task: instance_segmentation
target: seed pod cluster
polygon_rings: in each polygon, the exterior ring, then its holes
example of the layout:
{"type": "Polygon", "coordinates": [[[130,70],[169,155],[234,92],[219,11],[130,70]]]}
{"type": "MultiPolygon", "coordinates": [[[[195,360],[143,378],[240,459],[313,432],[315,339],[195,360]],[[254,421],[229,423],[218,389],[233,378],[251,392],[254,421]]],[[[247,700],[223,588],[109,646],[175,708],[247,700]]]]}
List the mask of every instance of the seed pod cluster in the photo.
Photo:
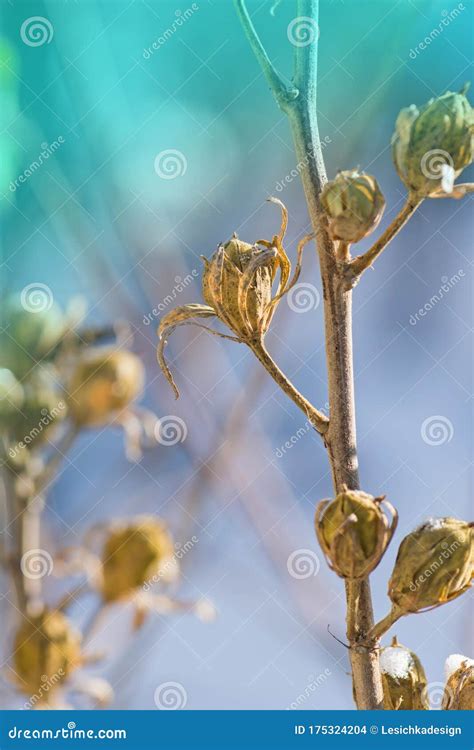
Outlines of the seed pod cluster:
{"type": "Polygon", "coordinates": [[[429,705],[426,688],[427,680],[422,664],[416,654],[398,642],[395,636],[390,646],[382,648],[380,655],[380,666],[383,690],[385,710],[429,710],[429,705]]]}
{"type": "Polygon", "coordinates": [[[154,579],[167,582],[176,577],[178,567],[174,552],[173,541],[164,523],[151,516],[143,516],[112,529],[105,542],[102,554],[102,581],[101,590],[104,600],[108,602],[115,601],[129,595],[135,590],[154,579]]]}
{"type": "Polygon", "coordinates": [[[438,606],[459,596],[470,587],[474,573],[474,529],[472,524],[450,517],[429,519],[402,540],[390,580],[388,592],[393,604],[404,613],[421,611],[438,606]]]}
{"type": "Polygon", "coordinates": [[[47,609],[40,614],[24,620],[16,633],[14,643],[14,666],[20,689],[27,694],[36,694],[46,678],[54,686],[59,686],[81,662],[80,636],[73,628],[70,622],[61,612],[47,609]]]}
{"type": "Polygon", "coordinates": [[[414,104],[402,110],[397,119],[392,140],[393,158],[399,176],[409,190],[420,197],[427,197],[439,191],[449,195],[452,191],[454,179],[472,162],[474,150],[473,138],[474,132],[474,124],[473,111],[464,93],[447,92],[442,96],[431,100],[419,110],[414,104]]]}
{"type": "Polygon", "coordinates": [[[397,520],[397,512],[383,497],[376,498],[364,492],[345,490],[337,495],[335,499],[321,501],[316,509],[315,527],[318,540],[330,566],[340,577],[351,579],[366,577],[379,563],[395,531],[397,520]],[[390,517],[385,513],[389,511],[390,517]]]}
{"type": "Polygon", "coordinates": [[[339,172],[335,178],[326,184],[321,194],[321,202],[328,220],[328,230],[332,239],[353,243],[360,241],[374,230],[381,219],[385,206],[385,200],[376,180],[373,176],[353,170],[339,172]]]}

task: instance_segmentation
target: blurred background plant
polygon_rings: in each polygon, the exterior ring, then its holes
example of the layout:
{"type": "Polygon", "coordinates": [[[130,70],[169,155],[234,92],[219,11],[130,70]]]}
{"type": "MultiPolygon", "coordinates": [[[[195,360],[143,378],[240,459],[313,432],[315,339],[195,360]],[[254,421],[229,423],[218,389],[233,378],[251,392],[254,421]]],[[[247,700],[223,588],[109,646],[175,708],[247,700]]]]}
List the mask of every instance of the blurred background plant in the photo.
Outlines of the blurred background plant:
{"type": "MultiPolygon", "coordinates": [[[[298,411],[286,402],[244,349],[223,344],[189,328],[170,342],[168,356],[181,386],[181,402],[175,402],[155,364],[156,328],[163,312],[199,298],[200,253],[209,257],[234,228],[245,242],[274,233],[275,216],[264,203],[271,193],[283,199],[290,212],[289,255],[294,259],[297,241],[309,230],[299,175],[285,119],[275,107],[250,54],[230,3],[204,1],[172,34],[166,33],[189,4],[121,0],[85,3],[25,2],[2,5],[0,208],[3,294],[43,282],[63,310],[78,293],[88,300],[87,327],[100,329],[116,319],[129,320],[135,350],[148,373],[141,405],[161,416],[160,440],[136,462],[127,462],[118,430],[82,429],[60,468],[43,513],[43,548],[55,553],[66,547],[64,565],[72,565],[75,547],[84,545],[98,557],[106,537],[85,538],[94,525],[142,514],[162,517],[173,532],[181,569],[180,599],[192,602],[211,596],[221,615],[205,628],[189,616],[150,616],[131,641],[129,617],[135,617],[136,604],[113,605],[86,643],[92,656],[112,648],[116,658],[88,665],[87,674],[105,677],[114,687],[113,708],[154,708],[158,682],[177,681],[187,690],[187,708],[352,708],[347,652],[326,630],[342,638],[344,606],[340,583],[324,564],[311,532],[315,501],[332,493],[325,452],[298,411]],[[49,20],[54,32],[50,43],[31,47],[21,38],[22,23],[38,14],[49,20]],[[179,151],[175,180],[161,168],[168,150],[179,151]],[[40,168],[29,167],[45,152],[40,168]]],[[[464,246],[472,226],[467,201],[429,203],[379,262],[378,274],[365,273],[363,299],[355,304],[360,457],[367,492],[387,494],[400,512],[400,539],[428,515],[468,516],[472,485],[469,398],[472,367],[469,346],[471,265],[464,246]],[[410,324],[410,317],[431,300],[429,312],[410,324]],[[446,276],[449,292],[439,293],[446,276]]],[[[419,45],[452,9],[442,1],[391,2],[322,2],[320,54],[321,126],[329,174],[355,161],[376,176],[389,207],[378,231],[382,231],[401,204],[405,191],[393,168],[388,144],[399,109],[464,85],[472,52],[467,8],[421,51],[419,45]]],[[[304,259],[310,286],[300,287],[290,301],[280,305],[267,343],[304,394],[324,393],[321,291],[314,256],[304,259]],[[309,344],[314,354],[303,363],[309,344]]],[[[462,597],[447,607],[400,621],[396,635],[420,656],[429,683],[444,684],[441,653],[470,652],[469,599],[462,597]],[[431,648],[435,632],[439,649],[431,648]]],[[[286,31],[294,15],[285,1],[270,16],[271,3],[249,2],[275,63],[289,70],[291,51],[286,31]]],[[[68,607],[68,615],[81,631],[96,614],[99,594],[85,593],[68,607]]],[[[386,612],[386,586],[396,549],[388,551],[375,576],[374,603],[380,615],[386,612]]],[[[11,645],[18,622],[11,580],[3,577],[2,613],[11,645]]],[[[69,592],[54,575],[43,578],[43,588],[55,604],[69,592]]],[[[2,704],[19,707],[26,701],[6,685],[2,704]]],[[[5,643],[3,663],[12,656],[5,643]]]]}

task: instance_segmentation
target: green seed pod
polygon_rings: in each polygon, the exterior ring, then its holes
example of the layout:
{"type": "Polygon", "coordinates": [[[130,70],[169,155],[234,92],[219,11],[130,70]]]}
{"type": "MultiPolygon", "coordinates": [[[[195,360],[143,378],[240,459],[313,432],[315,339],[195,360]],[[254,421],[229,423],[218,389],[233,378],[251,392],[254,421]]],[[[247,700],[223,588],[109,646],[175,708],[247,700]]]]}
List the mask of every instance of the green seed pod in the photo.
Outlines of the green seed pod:
{"type": "Polygon", "coordinates": [[[205,269],[202,280],[202,289],[205,302],[216,311],[217,315],[242,339],[253,335],[265,332],[269,322],[266,315],[272,296],[272,282],[275,269],[275,252],[241,241],[235,235],[231,240],[219,247],[212,257],[210,261],[205,260],[205,269]]]}
{"type": "Polygon", "coordinates": [[[372,176],[354,170],[339,172],[335,178],[326,184],[321,194],[321,202],[328,219],[328,230],[332,239],[351,243],[360,241],[374,230],[381,219],[385,206],[385,200],[376,180],[372,176]]]}
{"type": "MultiPolygon", "coordinates": [[[[38,362],[45,362],[51,360],[55,353],[55,349],[64,335],[66,328],[65,319],[61,310],[48,297],[40,298],[38,302],[42,302],[46,309],[35,309],[33,303],[26,309],[14,297],[7,302],[3,323],[4,331],[0,336],[0,366],[8,368],[20,379],[28,375],[38,362]]],[[[24,300],[24,306],[29,303],[24,300]]]]}
{"type": "Polygon", "coordinates": [[[438,606],[457,597],[470,587],[474,571],[474,530],[472,524],[453,518],[448,517],[428,520],[403,539],[400,545],[389,585],[388,593],[394,605],[404,612],[417,612],[438,606]]]}
{"type": "Polygon", "coordinates": [[[74,372],[68,387],[68,405],[71,416],[78,426],[98,426],[106,423],[140,394],[144,384],[144,369],[141,360],[134,354],[125,350],[113,350],[106,347],[90,354],[79,363],[74,372]]]}
{"type": "Polygon", "coordinates": [[[378,564],[386,549],[396,528],[397,514],[394,508],[383,497],[377,498],[363,492],[346,490],[337,495],[336,499],[323,501],[317,506],[315,523],[316,533],[321,547],[331,568],[341,577],[353,579],[367,576],[378,564]],[[383,505],[385,505],[391,516],[390,520],[384,511],[383,505]]]}
{"type": "Polygon", "coordinates": [[[165,525],[153,517],[144,516],[128,524],[112,530],[105,542],[102,557],[102,595],[105,601],[114,601],[132,594],[136,589],[157,581],[169,582],[175,578],[178,568],[172,539],[165,525]]]}
{"type": "Polygon", "coordinates": [[[441,190],[447,194],[452,192],[454,179],[472,162],[474,146],[473,142],[474,128],[473,111],[464,93],[448,92],[442,96],[431,100],[419,110],[414,104],[402,110],[397,119],[392,139],[393,157],[398,174],[408,189],[420,197],[426,197],[441,190]]]}
{"type": "Polygon", "coordinates": [[[474,660],[459,654],[452,654],[446,661],[445,669],[446,673],[446,683],[443,698],[442,709],[447,710],[474,710],[474,660]]]}
{"type": "Polygon", "coordinates": [[[426,690],[427,684],[425,672],[417,655],[398,642],[395,636],[390,646],[382,649],[380,655],[380,666],[384,698],[384,710],[429,710],[429,704],[426,690]]]}
{"type": "Polygon", "coordinates": [[[34,448],[42,444],[55,426],[67,416],[67,407],[65,402],[62,398],[62,394],[58,392],[51,377],[44,370],[34,377],[24,381],[23,386],[24,397],[22,403],[10,417],[9,424],[9,429],[12,440],[20,444],[19,447],[34,448]]]}
{"type": "Polygon", "coordinates": [[[16,633],[14,641],[14,666],[21,691],[29,695],[37,693],[43,683],[47,680],[49,688],[60,685],[81,662],[80,635],[75,631],[67,618],[58,611],[45,610],[42,614],[25,619],[16,633]]]}
{"type": "Polygon", "coordinates": [[[24,392],[22,387],[14,375],[10,370],[1,368],[0,371],[0,423],[3,425],[8,425],[10,417],[16,413],[23,403],[24,397],[24,392]]]}

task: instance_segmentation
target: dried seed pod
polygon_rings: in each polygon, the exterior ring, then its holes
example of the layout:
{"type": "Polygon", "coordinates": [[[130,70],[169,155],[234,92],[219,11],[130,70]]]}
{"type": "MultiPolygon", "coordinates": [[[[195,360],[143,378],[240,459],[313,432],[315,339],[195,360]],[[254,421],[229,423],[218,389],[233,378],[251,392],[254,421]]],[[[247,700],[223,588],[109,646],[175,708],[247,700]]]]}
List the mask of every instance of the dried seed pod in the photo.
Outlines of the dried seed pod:
{"type": "Polygon", "coordinates": [[[396,528],[397,514],[393,506],[382,497],[376,498],[364,492],[345,490],[337,495],[335,499],[322,501],[317,507],[315,523],[316,533],[321,547],[331,568],[341,577],[351,579],[365,577],[377,566],[387,547],[396,528]],[[390,512],[390,519],[384,511],[384,506],[390,512]]]}
{"type": "Polygon", "coordinates": [[[321,194],[321,202],[328,219],[328,230],[332,239],[351,243],[358,242],[373,231],[379,223],[385,207],[385,200],[376,180],[373,176],[353,170],[339,172],[334,180],[327,182],[321,194]]]}
{"type": "Polygon", "coordinates": [[[402,110],[397,119],[392,139],[393,157],[398,174],[408,189],[420,197],[425,197],[440,191],[448,195],[452,192],[454,179],[473,161],[473,142],[474,126],[473,111],[464,93],[447,92],[442,96],[431,100],[419,110],[414,104],[402,110]]]}
{"type": "Polygon", "coordinates": [[[447,710],[474,710],[474,660],[459,654],[452,654],[446,661],[445,667],[446,677],[446,683],[443,698],[442,709],[447,710]]]}
{"type": "Polygon", "coordinates": [[[402,540],[391,577],[388,592],[393,603],[402,613],[417,612],[438,606],[459,596],[470,587],[474,571],[474,532],[473,525],[458,519],[448,517],[431,519],[425,522],[402,540]]]}
{"type": "Polygon", "coordinates": [[[135,590],[151,582],[160,581],[169,582],[176,577],[178,566],[174,553],[173,541],[164,523],[151,516],[144,516],[112,530],[105,542],[102,555],[102,595],[105,601],[114,601],[132,594],[135,590]]]}
{"type": "Polygon", "coordinates": [[[395,636],[390,646],[382,648],[380,655],[380,666],[384,698],[384,710],[429,710],[429,704],[426,690],[427,682],[425,672],[417,655],[398,642],[395,636]]]}
{"type": "Polygon", "coordinates": [[[21,691],[27,694],[34,694],[38,692],[47,680],[49,690],[62,684],[75,668],[81,664],[80,636],[73,628],[70,622],[62,613],[52,610],[45,610],[39,615],[24,619],[15,635],[14,646],[14,666],[21,691]]]}
{"type": "Polygon", "coordinates": [[[94,352],[82,360],[75,369],[68,387],[68,405],[71,416],[78,426],[97,426],[108,422],[120,411],[126,408],[130,402],[138,396],[143,388],[145,378],[143,364],[136,355],[126,350],[115,350],[107,347],[94,352]]]}

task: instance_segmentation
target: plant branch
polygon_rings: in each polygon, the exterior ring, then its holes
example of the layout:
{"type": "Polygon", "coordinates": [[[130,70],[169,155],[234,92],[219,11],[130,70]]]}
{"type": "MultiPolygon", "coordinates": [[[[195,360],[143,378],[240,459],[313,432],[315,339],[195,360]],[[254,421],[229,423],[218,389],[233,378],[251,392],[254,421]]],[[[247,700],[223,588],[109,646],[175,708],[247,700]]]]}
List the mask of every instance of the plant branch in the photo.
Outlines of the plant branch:
{"type": "Polygon", "coordinates": [[[346,276],[349,284],[353,286],[357,281],[365,270],[369,268],[392,240],[409,220],[423,200],[413,194],[409,194],[407,199],[403,207],[385,231],[372,247],[363,254],[356,257],[346,265],[346,276]]]}
{"type": "Polygon", "coordinates": [[[252,49],[261,67],[267,81],[279,106],[285,111],[290,103],[298,96],[298,92],[296,88],[288,86],[275,68],[260,40],[249,14],[244,0],[234,0],[235,6],[240,20],[243,26],[252,49]]]}
{"type": "Polygon", "coordinates": [[[406,612],[394,606],[385,618],[374,625],[372,629],[368,632],[366,637],[370,641],[375,641],[381,638],[392,626],[396,622],[403,616],[406,612]]]}
{"type": "Polygon", "coordinates": [[[262,339],[248,344],[267,371],[279,386],[303,412],[317,431],[323,436],[327,431],[329,424],[328,418],[311,404],[293,385],[276,364],[266,349],[262,339]]]}

